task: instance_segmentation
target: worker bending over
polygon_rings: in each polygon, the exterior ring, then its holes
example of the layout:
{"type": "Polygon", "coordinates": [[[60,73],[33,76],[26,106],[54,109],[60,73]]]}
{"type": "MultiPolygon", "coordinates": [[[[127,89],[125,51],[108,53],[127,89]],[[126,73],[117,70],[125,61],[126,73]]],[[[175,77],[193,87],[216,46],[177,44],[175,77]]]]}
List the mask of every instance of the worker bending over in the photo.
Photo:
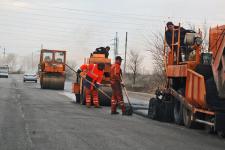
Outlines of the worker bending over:
{"type": "Polygon", "coordinates": [[[82,72],[84,72],[86,75],[83,81],[84,89],[85,87],[86,104],[86,105],[89,109],[91,105],[91,94],[93,98],[93,103],[96,109],[97,108],[101,107],[99,105],[98,91],[97,88],[99,88],[100,87],[103,76],[105,65],[106,64],[101,63],[99,64],[85,64],[80,67],[81,68],[77,70],[77,73],[80,74],[82,72]]]}
{"type": "Polygon", "coordinates": [[[123,115],[126,115],[126,111],[123,99],[122,87],[120,86],[124,86],[123,82],[121,77],[122,73],[120,66],[121,66],[122,58],[119,56],[118,55],[115,59],[115,65],[114,63],[111,67],[111,76],[110,74],[111,80],[112,93],[111,104],[111,114],[120,114],[117,111],[117,105],[120,105],[122,112],[123,115]]]}

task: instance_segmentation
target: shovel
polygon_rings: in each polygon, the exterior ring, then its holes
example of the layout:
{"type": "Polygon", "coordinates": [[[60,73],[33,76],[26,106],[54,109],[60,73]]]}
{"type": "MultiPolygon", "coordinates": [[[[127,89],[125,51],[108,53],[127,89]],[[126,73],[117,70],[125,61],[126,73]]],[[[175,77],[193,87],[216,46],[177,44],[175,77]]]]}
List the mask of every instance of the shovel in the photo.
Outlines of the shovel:
{"type": "MultiPolygon", "coordinates": [[[[122,86],[123,89],[127,99],[128,103],[128,105],[124,108],[126,108],[125,115],[132,115],[133,114],[133,110],[132,105],[130,102],[130,101],[127,90],[125,86],[122,86]]],[[[122,77],[121,78],[122,80],[122,77]]],[[[123,83],[123,80],[122,81],[123,83]]]]}

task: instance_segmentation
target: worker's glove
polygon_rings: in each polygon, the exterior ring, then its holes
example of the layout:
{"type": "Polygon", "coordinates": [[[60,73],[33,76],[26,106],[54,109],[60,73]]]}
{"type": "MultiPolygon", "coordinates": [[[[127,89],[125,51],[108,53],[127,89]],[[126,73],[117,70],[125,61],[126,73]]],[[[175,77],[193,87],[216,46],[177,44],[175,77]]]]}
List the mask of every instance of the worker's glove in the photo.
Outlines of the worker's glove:
{"type": "Polygon", "coordinates": [[[81,69],[80,69],[79,70],[78,68],[77,73],[79,76],[82,71],[81,69]]]}
{"type": "Polygon", "coordinates": [[[124,82],[121,82],[121,86],[124,87],[125,87],[125,86],[124,82]]]}
{"type": "Polygon", "coordinates": [[[101,87],[101,84],[97,83],[93,84],[95,85],[95,89],[96,87],[97,89],[101,87]]]}

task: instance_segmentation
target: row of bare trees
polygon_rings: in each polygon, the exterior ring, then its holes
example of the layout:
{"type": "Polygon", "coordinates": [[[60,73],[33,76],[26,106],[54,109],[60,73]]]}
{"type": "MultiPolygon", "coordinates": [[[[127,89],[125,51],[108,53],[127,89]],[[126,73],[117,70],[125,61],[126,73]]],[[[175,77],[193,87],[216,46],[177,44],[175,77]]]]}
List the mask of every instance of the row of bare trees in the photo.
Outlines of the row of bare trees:
{"type": "Polygon", "coordinates": [[[134,85],[136,84],[136,80],[138,75],[140,71],[141,66],[143,61],[143,56],[140,55],[140,53],[138,53],[138,51],[131,50],[129,54],[129,59],[128,68],[130,71],[132,75],[132,84],[134,85]]]}
{"type": "Polygon", "coordinates": [[[153,73],[147,73],[149,71],[145,70],[144,69],[144,73],[140,71],[143,71],[143,61],[144,58],[142,54],[138,51],[131,50],[129,53],[128,59],[129,59],[128,63],[129,75],[130,78],[127,80],[132,80],[132,84],[131,87],[134,88],[129,90],[136,90],[147,92],[153,91],[158,87],[160,87],[164,85],[166,80],[165,74],[164,57],[163,51],[164,47],[164,38],[163,34],[159,33],[152,35],[153,39],[147,38],[146,37],[147,50],[151,56],[152,61],[151,59],[152,64],[147,65],[155,68],[154,69],[153,73]],[[137,88],[142,88],[142,90],[141,89],[137,88]]]}
{"type": "Polygon", "coordinates": [[[11,72],[12,70],[12,72],[16,70],[16,69],[18,58],[16,55],[17,54],[12,53],[8,53],[10,54],[6,54],[5,56],[0,56],[1,57],[0,60],[0,65],[8,65],[10,69],[11,72]]]}

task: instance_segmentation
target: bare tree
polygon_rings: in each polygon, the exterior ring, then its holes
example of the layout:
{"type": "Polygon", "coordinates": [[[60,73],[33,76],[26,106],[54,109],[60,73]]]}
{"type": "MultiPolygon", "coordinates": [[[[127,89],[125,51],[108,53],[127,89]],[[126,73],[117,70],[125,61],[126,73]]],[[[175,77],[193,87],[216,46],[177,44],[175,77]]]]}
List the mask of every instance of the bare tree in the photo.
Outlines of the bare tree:
{"type": "Polygon", "coordinates": [[[16,64],[17,58],[17,56],[15,54],[11,53],[7,55],[5,59],[5,62],[9,67],[11,71],[15,71],[16,66],[17,62],[16,64]]]}
{"type": "MultiPolygon", "coordinates": [[[[67,67],[66,68],[66,75],[67,79],[71,79],[75,77],[75,73],[70,69],[67,67]]],[[[67,64],[72,68],[75,70],[76,66],[77,68],[77,63],[74,61],[70,60],[66,62],[68,63],[67,64]]]]}
{"type": "Polygon", "coordinates": [[[139,52],[132,50],[131,49],[129,56],[129,62],[128,67],[132,74],[132,82],[134,86],[136,83],[137,76],[140,70],[140,67],[142,63],[143,59],[143,58],[140,54],[139,52]]]}
{"type": "Polygon", "coordinates": [[[152,39],[148,39],[146,38],[148,49],[148,50],[151,54],[154,66],[154,70],[153,74],[154,79],[157,84],[162,83],[164,83],[166,81],[165,72],[164,55],[164,37],[162,33],[153,33],[153,37],[152,39]]]}

